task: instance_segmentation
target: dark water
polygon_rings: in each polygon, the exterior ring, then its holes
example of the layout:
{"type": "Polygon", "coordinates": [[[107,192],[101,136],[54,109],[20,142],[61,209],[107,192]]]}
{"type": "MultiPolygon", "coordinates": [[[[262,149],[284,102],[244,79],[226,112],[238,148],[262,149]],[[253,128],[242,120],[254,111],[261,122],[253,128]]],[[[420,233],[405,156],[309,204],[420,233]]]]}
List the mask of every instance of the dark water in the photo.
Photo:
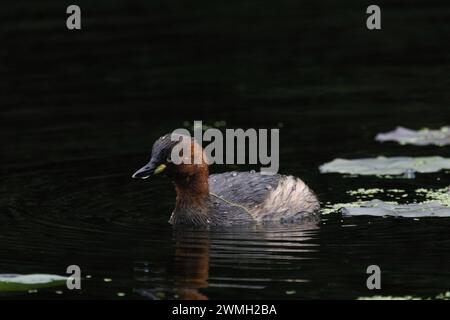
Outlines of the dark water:
{"type": "MultiPolygon", "coordinates": [[[[343,218],[337,213],[325,216],[317,224],[209,231],[174,230],[167,222],[174,204],[174,190],[165,178],[135,182],[129,176],[147,160],[153,140],[188,121],[201,120],[210,125],[223,120],[229,128],[280,128],[280,172],[301,177],[317,192],[322,202],[338,203],[354,201],[345,191],[361,188],[402,188],[410,195],[402,201],[424,200],[415,198],[413,189],[449,186],[448,172],[418,175],[416,179],[344,178],[338,175],[320,175],[318,165],[338,157],[450,155],[449,148],[401,146],[374,142],[374,135],[401,125],[413,128],[448,126],[450,118],[450,24],[450,5],[444,1],[381,1],[383,31],[369,32],[365,27],[365,1],[347,1],[343,4],[330,1],[195,1],[133,1],[77,1],[83,11],[83,30],[71,33],[65,29],[65,2],[41,1],[37,4],[21,1],[0,3],[0,104],[1,108],[0,273],[39,273],[64,274],[68,264],[80,265],[84,279],[81,291],[53,288],[30,293],[0,293],[1,297],[42,298],[123,298],[174,298],[350,298],[375,295],[412,295],[429,298],[450,289],[450,219],[343,218]],[[382,269],[382,290],[375,293],[366,289],[366,268],[375,263],[382,269]]],[[[212,166],[212,173],[236,169],[231,166],[212,166]]],[[[240,170],[254,169],[243,165],[240,170]]]]}

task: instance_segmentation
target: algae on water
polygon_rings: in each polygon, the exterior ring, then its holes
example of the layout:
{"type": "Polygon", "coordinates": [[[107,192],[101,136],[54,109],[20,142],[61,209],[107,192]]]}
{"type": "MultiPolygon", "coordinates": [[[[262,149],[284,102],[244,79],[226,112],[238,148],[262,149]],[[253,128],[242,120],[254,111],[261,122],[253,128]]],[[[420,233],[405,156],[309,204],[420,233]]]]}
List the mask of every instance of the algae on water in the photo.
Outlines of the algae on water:
{"type": "Polygon", "coordinates": [[[363,201],[359,200],[351,203],[344,203],[328,204],[320,210],[323,215],[332,213],[337,212],[342,208],[345,207],[358,207],[364,203],[363,201]]]}
{"type": "MultiPolygon", "coordinates": [[[[335,212],[340,212],[346,215],[398,216],[405,217],[445,217],[450,216],[450,187],[434,190],[420,188],[415,190],[415,196],[424,198],[426,200],[420,203],[404,204],[400,204],[394,201],[384,201],[377,199],[370,201],[364,201],[360,199],[356,201],[348,203],[326,204],[322,210],[322,214],[327,214],[335,212]]],[[[407,195],[404,190],[398,189],[389,189],[385,190],[377,188],[368,189],[360,188],[359,189],[347,191],[350,195],[357,196],[369,196],[373,197],[376,194],[398,195],[402,198],[407,195]]]]}
{"type": "Polygon", "coordinates": [[[448,188],[444,188],[435,190],[430,190],[422,188],[416,190],[416,193],[424,195],[427,200],[430,201],[438,201],[442,204],[446,206],[450,207],[450,187],[446,187],[448,188]]]}
{"type": "Polygon", "coordinates": [[[385,190],[379,188],[375,188],[369,189],[360,188],[356,190],[351,190],[347,191],[348,194],[353,195],[365,196],[372,195],[379,193],[381,193],[385,190]]]}
{"type": "Polygon", "coordinates": [[[450,207],[444,205],[437,201],[429,201],[421,203],[400,204],[387,202],[377,199],[375,199],[370,201],[364,202],[359,206],[345,206],[340,209],[340,211],[343,215],[356,216],[368,215],[371,216],[388,216],[417,218],[422,217],[450,217],[450,207]]]}

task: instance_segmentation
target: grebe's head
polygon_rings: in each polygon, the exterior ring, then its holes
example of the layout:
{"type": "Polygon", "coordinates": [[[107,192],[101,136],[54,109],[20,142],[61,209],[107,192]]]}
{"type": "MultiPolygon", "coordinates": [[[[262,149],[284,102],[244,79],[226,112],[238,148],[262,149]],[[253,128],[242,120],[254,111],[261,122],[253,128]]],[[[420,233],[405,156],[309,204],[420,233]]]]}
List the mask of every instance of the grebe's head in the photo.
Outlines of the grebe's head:
{"type": "Polygon", "coordinates": [[[150,161],[143,167],[133,174],[131,178],[136,178],[145,179],[163,172],[174,179],[185,179],[199,172],[204,172],[206,167],[207,174],[207,164],[206,157],[201,147],[194,139],[189,136],[172,133],[160,137],[153,145],[150,161]]]}

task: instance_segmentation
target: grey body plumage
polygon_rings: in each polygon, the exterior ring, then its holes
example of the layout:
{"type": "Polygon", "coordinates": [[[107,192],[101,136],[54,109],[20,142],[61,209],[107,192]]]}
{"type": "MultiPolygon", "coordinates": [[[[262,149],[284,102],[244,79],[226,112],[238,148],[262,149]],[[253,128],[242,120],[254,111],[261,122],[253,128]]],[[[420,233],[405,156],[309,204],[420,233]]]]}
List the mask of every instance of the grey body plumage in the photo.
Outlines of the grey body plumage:
{"type": "Polygon", "coordinates": [[[174,211],[170,221],[173,224],[241,225],[255,223],[280,222],[295,222],[303,219],[316,217],[319,207],[319,203],[314,193],[299,179],[292,176],[277,175],[264,175],[254,172],[238,172],[234,171],[220,174],[214,174],[209,177],[209,195],[206,201],[206,214],[193,207],[189,208],[183,207],[174,211]]]}

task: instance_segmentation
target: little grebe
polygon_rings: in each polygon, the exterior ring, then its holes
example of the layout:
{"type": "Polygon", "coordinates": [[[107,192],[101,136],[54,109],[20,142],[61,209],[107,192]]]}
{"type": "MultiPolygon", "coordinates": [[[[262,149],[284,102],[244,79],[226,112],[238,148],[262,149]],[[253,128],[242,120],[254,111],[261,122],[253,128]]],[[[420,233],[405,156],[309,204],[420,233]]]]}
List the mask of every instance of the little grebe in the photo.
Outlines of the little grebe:
{"type": "MultiPolygon", "coordinates": [[[[309,217],[315,216],[320,207],[317,198],[312,190],[300,179],[295,177],[276,174],[272,175],[265,175],[254,172],[228,172],[209,176],[208,166],[204,152],[191,152],[193,158],[198,153],[202,159],[188,163],[175,164],[171,159],[172,149],[180,142],[171,140],[170,133],[161,137],[154,143],[149,163],[134,173],[132,177],[144,179],[164,171],[174,182],[176,193],[176,205],[169,222],[173,224],[204,225],[240,225],[273,221],[284,222],[290,222],[309,217]]],[[[200,148],[194,139],[190,139],[191,149],[200,148]]]]}

